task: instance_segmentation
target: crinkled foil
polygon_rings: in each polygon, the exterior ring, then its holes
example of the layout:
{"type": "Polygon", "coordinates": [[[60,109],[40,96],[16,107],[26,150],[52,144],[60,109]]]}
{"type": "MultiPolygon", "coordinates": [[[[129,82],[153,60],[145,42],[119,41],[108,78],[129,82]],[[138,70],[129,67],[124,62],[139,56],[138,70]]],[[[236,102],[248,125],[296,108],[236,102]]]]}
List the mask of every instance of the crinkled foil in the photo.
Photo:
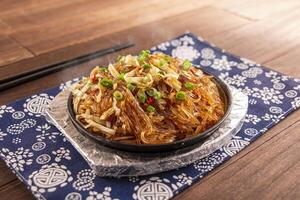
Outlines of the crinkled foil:
{"type": "Polygon", "coordinates": [[[67,103],[69,92],[65,90],[57,95],[53,100],[47,112],[47,120],[58,128],[85,159],[98,176],[124,177],[125,176],[136,176],[153,174],[178,168],[185,166],[207,156],[229,142],[233,135],[235,135],[240,129],[247,111],[248,105],[248,100],[247,96],[235,89],[231,88],[233,99],[232,109],[228,117],[209,139],[203,143],[198,144],[182,149],[170,152],[152,153],[135,153],[122,151],[105,147],[97,143],[93,140],[85,136],[78,132],[70,120],[68,114],[67,103]]]}

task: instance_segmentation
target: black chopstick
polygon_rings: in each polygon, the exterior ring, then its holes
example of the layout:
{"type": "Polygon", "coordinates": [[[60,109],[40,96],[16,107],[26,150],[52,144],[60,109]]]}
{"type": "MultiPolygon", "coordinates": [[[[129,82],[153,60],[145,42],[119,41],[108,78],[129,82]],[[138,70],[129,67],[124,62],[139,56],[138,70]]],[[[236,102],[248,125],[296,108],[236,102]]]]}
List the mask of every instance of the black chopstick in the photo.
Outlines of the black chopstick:
{"type": "Polygon", "coordinates": [[[15,76],[0,80],[0,91],[1,91],[5,90],[22,83],[41,77],[60,70],[65,68],[83,63],[95,58],[99,57],[128,48],[134,46],[134,44],[132,43],[125,43],[123,44],[117,45],[110,48],[104,49],[91,53],[80,56],[75,58],[50,65],[44,67],[39,69],[29,71],[25,73],[19,74],[15,76]]]}

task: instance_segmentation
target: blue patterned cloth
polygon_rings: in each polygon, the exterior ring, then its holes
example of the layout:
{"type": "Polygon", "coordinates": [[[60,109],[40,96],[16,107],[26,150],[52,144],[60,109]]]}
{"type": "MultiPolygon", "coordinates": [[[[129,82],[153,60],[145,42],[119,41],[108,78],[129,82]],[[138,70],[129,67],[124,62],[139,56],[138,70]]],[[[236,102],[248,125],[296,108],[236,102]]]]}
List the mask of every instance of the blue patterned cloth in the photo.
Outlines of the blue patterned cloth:
{"type": "Polygon", "coordinates": [[[44,110],[56,94],[76,80],[70,81],[57,87],[7,105],[0,106],[0,156],[12,170],[28,187],[37,199],[64,199],[69,200],[92,199],[138,199],[143,200],[150,199],[154,200],[163,199],[169,199],[202,178],[219,165],[229,159],[293,111],[300,107],[300,80],[294,79],[290,77],[263,67],[249,60],[234,56],[206,42],[201,38],[188,33],[152,48],[152,52],[163,52],[182,59],[187,59],[198,65],[202,66],[212,73],[219,76],[229,84],[244,92],[249,98],[249,109],[243,126],[239,133],[225,146],[209,156],[183,168],[150,176],[123,178],[119,179],[113,178],[101,178],[96,176],[82,157],[56,128],[44,119],[44,110]]]}

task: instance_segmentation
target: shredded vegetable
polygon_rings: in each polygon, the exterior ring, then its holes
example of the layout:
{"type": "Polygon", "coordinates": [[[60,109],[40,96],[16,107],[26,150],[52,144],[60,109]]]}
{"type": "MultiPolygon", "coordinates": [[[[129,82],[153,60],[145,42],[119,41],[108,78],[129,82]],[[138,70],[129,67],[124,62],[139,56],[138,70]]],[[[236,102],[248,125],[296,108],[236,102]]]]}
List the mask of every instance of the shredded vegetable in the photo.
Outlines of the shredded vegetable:
{"type": "Polygon", "coordinates": [[[141,144],[162,144],[176,141],[199,134],[205,130],[211,127],[219,121],[224,114],[224,103],[221,98],[217,87],[212,78],[193,66],[187,59],[183,61],[161,53],[152,54],[147,50],[142,52],[137,56],[128,55],[118,57],[117,62],[106,67],[95,67],[91,72],[90,77],[85,77],[72,87],[73,101],[73,108],[76,115],[76,119],[87,129],[93,133],[98,134],[106,138],[122,142],[141,144]]]}

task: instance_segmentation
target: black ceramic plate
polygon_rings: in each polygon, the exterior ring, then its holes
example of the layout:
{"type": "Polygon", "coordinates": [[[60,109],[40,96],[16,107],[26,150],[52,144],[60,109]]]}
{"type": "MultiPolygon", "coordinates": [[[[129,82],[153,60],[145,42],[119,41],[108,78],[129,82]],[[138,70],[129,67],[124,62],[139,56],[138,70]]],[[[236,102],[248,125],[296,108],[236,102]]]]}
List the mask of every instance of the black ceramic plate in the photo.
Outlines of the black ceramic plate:
{"type": "Polygon", "coordinates": [[[208,137],[212,135],[215,130],[221,125],[228,116],[231,109],[232,99],[231,93],[227,85],[220,79],[208,73],[207,74],[213,76],[215,82],[218,87],[221,97],[225,104],[225,115],[221,118],[217,124],[196,136],[173,142],[174,143],[160,144],[131,144],[114,141],[105,138],[99,135],[92,133],[83,127],[81,123],[76,120],[75,114],[73,108],[73,98],[71,93],[68,100],[68,109],[70,118],[72,122],[78,131],[84,135],[89,137],[93,139],[97,142],[102,145],[120,150],[126,151],[137,152],[158,152],[174,150],[183,148],[197,143],[204,142],[208,137]]]}

